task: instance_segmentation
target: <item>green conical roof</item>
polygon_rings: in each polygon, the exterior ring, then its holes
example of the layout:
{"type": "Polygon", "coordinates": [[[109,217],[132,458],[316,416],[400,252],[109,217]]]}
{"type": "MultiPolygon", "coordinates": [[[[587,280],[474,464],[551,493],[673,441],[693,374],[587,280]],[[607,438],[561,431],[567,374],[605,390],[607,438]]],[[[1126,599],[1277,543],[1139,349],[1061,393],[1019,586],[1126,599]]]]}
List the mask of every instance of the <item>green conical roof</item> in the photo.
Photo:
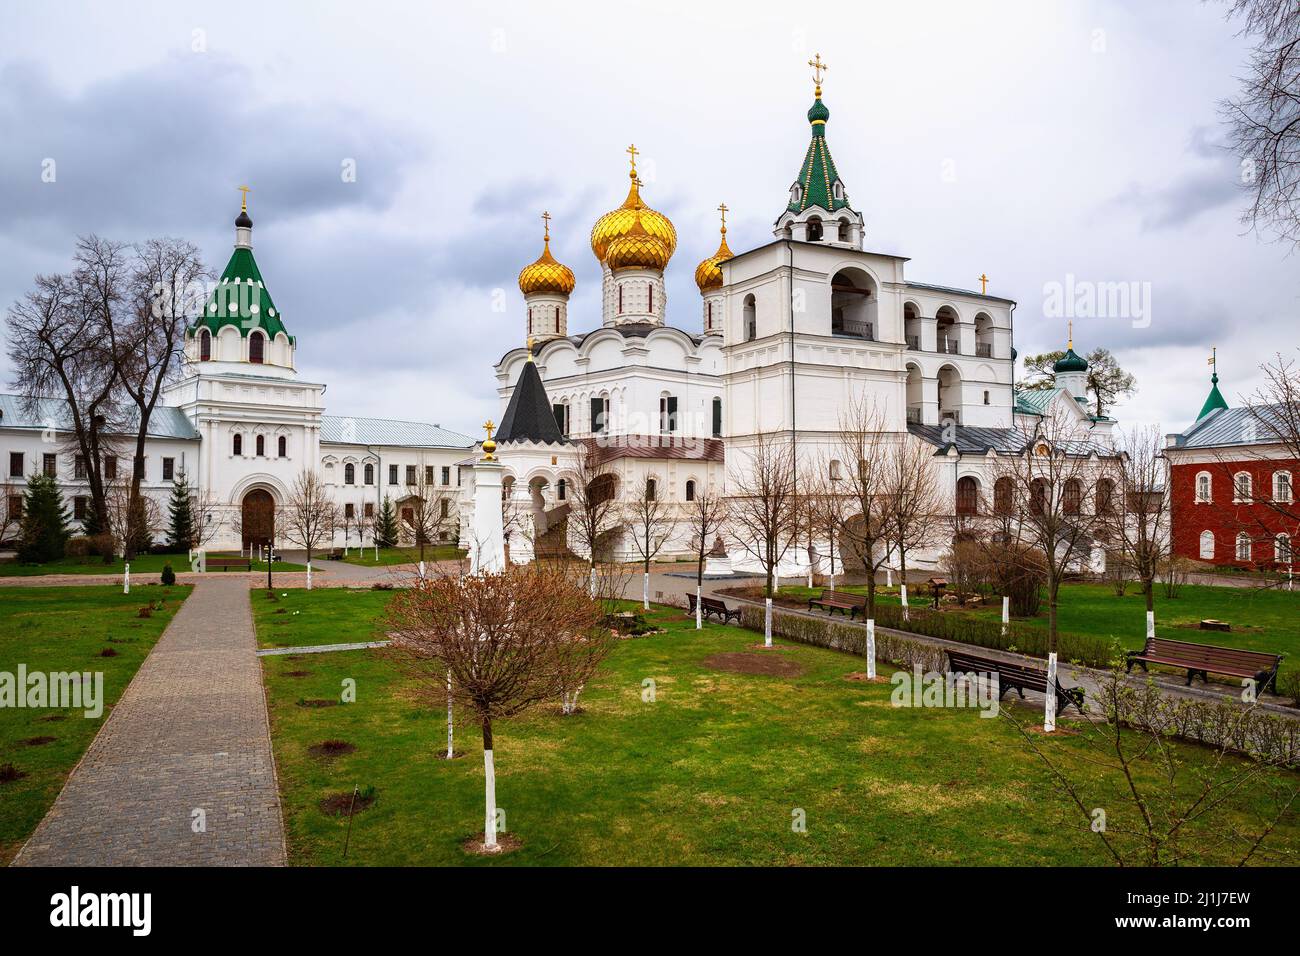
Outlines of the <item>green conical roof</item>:
{"type": "Polygon", "coordinates": [[[816,98],[807,115],[811,126],[811,140],[797,180],[801,187],[799,200],[788,205],[789,212],[799,213],[813,205],[833,212],[849,206],[847,199],[836,199],[834,188],[839,178],[826,141],[825,126],[829,116],[829,111],[820,98],[820,86],[816,98]]]}
{"type": "Polygon", "coordinates": [[[1218,378],[1217,373],[1213,373],[1211,379],[1212,387],[1208,396],[1197,417],[1197,421],[1205,417],[1213,411],[1220,409],[1227,409],[1228,405],[1218,388],[1218,378]]]}
{"type": "MultiPolygon", "coordinates": [[[[191,331],[196,333],[200,327],[206,327],[215,335],[223,326],[236,326],[244,337],[253,329],[261,328],[271,340],[280,332],[288,334],[279,311],[275,306],[266,288],[250,246],[242,243],[248,240],[237,240],[237,244],[219,281],[204,306],[202,315],[196,319],[191,331]]],[[[241,228],[251,230],[252,222],[246,211],[242,211],[236,221],[237,231],[241,228]]]]}

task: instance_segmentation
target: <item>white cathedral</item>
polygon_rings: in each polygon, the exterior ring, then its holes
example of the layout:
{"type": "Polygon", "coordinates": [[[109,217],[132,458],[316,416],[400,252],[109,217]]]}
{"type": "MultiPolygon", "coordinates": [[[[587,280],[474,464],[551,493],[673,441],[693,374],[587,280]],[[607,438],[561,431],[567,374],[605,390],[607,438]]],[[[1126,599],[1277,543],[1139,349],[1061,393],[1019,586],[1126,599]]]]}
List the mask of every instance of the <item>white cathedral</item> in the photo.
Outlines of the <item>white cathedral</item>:
{"type": "MultiPolygon", "coordinates": [[[[1061,415],[1109,449],[1114,421],[1089,414],[1086,363],[1070,349],[1056,368],[1056,388],[1022,391],[1014,383],[1013,300],[907,279],[905,258],[865,250],[865,218],[854,208],[828,148],[819,63],[808,148],[768,243],[734,254],[727,245],[724,205],[720,243],[694,270],[702,302],[693,331],[669,324],[664,275],[679,241],[672,222],[644,202],[632,147],[627,198],[593,225],[590,248],[602,268],[602,320],[595,330],[569,334],[568,304],[576,279],[550,252],[549,220],[540,257],[520,272],[528,346],[508,350],[494,368],[502,411],[497,433],[512,561],[526,561],[539,551],[572,548],[567,495],[578,458],[594,446],[619,498],[646,492],[685,511],[698,495],[726,496],[761,434],[793,440],[801,463],[834,457],[844,408],[867,401],[898,440],[923,442],[934,449],[934,477],[957,514],[986,493],[991,456],[1023,449],[1020,420],[1061,415]]],[[[179,468],[215,503],[210,548],[237,547],[259,534],[257,515],[284,505],[296,474],[315,467],[352,523],[350,543],[369,542],[375,512],[387,496],[403,518],[419,489],[436,487],[455,504],[461,539],[469,538],[476,439],[439,425],[325,415],[325,385],[298,379],[295,345],[252,257],[252,223],[245,204],[237,220],[234,252],[205,311],[186,334],[184,368],[152,419],[144,486],[162,505],[179,468]]],[[[0,396],[0,438],[13,482],[38,469],[56,475],[77,513],[86,506],[76,461],[48,441],[60,426],[58,401],[31,416],[13,396],[0,396]]],[[[616,530],[601,547],[613,561],[635,558],[630,542],[616,530]]],[[[661,557],[681,556],[691,548],[684,526],[664,547],[661,557]]],[[[783,574],[805,569],[817,556],[792,547],[783,574]]],[[[750,565],[724,528],[722,536],[737,569],[750,565]]]]}

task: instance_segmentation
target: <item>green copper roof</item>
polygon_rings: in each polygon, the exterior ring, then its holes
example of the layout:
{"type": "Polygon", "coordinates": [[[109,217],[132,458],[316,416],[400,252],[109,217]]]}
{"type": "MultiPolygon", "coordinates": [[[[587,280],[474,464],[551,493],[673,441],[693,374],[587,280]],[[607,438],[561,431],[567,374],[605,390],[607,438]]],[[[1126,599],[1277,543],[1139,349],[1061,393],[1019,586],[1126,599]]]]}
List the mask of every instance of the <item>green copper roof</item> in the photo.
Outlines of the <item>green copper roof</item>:
{"type": "Polygon", "coordinates": [[[829,110],[818,96],[807,114],[811,127],[811,140],[797,180],[801,187],[799,201],[788,204],[788,210],[797,214],[813,205],[832,212],[849,206],[847,200],[835,198],[834,185],[840,181],[825,138],[825,125],[829,117],[829,110]]]}
{"type": "Polygon", "coordinates": [[[215,336],[221,327],[232,325],[240,329],[241,335],[247,336],[250,330],[260,327],[271,340],[280,332],[287,332],[279,312],[266,289],[251,249],[243,246],[237,246],[212,294],[205,305],[203,315],[196,320],[192,332],[205,325],[215,336]]]}
{"type": "Polygon", "coordinates": [[[1089,369],[1087,361],[1076,353],[1075,353],[1072,347],[1067,349],[1066,353],[1053,366],[1054,372],[1085,372],[1089,369]]]}
{"type": "Polygon", "coordinates": [[[1213,411],[1220,409],[1227,409],[1228,405],[1218,388],[1218,378],[1217,373],[1213,373],[1211,378],[1212,386],[1211,390],[1197,417],[1197,421],[1201,420],[1213,411]]]}

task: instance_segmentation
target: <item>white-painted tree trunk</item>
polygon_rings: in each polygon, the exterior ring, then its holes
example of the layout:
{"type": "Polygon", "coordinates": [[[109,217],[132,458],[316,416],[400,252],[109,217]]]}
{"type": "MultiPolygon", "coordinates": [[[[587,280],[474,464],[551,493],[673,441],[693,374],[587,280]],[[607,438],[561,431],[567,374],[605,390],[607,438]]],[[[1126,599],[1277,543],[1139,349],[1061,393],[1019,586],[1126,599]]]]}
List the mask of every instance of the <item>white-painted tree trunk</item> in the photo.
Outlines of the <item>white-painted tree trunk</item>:
{"type": "Polygon", "coordinates": [[[485,849],[491,852],[498,851],[496,831],[495,779],[493,751],[489,749],[484,751],[485,781],[485,849]]]}
{"type": "Polygon", "coordinates": [[[1047,688],[1045,706],[1044,731],[1049,733],[1054,731],[1056,720],[1056,694],[1057,656],[1056,652],[1051,652],[1048,657],[1047,678],[1047,688]]]}
{"type": "Polygon", "coordinates": [[[1146,639],[1150,641],[1155,639],[1155,619],[1154,610],[1148,610],[1146,613],[1146,639]]]}
{"type": "Polygon", "coordinates": [[[900,583],[900,594],[902,610],[902,617],[905,621],[910,620],[907,587],[905,583],[900,583]]]}
{"type": "Polygon", "coordinates": [[[807,586],[810,590],[814,585],[814,575],[813,566],[810,560],[808,569],[807,582],[807,586]]]}
{"type": "Polygon", "coordinates": [[[887,587],[892,587],[892,569],[886,567],[887,583],[887,587]]]}
{"type": "Polygon", "coordinates": [[[868,680],[874,680],[876,676],[876,654],[875,631],[875,623],[874,619],[867,619],[866,623],[867,629],[867,641],[866,654],[867,674],[868,680]]]}
{"type": "Polygon", "coordinates": [[[765,629],[764,633],[765,639],[765,646],[770,648],[772,645],[772,599],[769,597],[765,599],[765,629]]]}
{"type": "Polygon", "coordinates": [[[124,594],[130,594],[130,566],[127,562],[124,566],[123,591],[124,594]]]}
{"type": "Polygon", "coordinates": [[[419,578],[424,581],[425,578],[425,562],[421,559],[418,564],[419,574],[419,578]]]}
{"type": "Polygon", "coordinates": [[[702,629],[702,618],[701,587],[697,582],[695,611],[696,623],[696,630],[702,629]]]}
{"type": "Polygon", "coordinates": [[[312,590],[312,562],[308,561],[306,565],[306,587],[308,591],[312,590]]]}
{"type": "Polygon", "coordinates": [[[649,572],[644,572],[643,577],[643,609],[647,611],[650,609],[649,598],[649,590],[650,576],[649,572]]]}
{"type": "Polygon", "coordinates": [[[1009,630],[1009,596],[1002,596],[1002,636],[1006,637],[1009,630]]]}
{"type": "Polygon", "coordinates": [[[596,596],[597,591],[596,580],[596,571],[594,566],[590,568],[589,587],[590,597],[594,599],[596,596]]]}
{"type": "Polygon", "coordinates": [[[450,760],[454,757],[453,710],[452,683],[452,676],[450,670],[447,673],[447,746],[446,759],[450,760]]]}

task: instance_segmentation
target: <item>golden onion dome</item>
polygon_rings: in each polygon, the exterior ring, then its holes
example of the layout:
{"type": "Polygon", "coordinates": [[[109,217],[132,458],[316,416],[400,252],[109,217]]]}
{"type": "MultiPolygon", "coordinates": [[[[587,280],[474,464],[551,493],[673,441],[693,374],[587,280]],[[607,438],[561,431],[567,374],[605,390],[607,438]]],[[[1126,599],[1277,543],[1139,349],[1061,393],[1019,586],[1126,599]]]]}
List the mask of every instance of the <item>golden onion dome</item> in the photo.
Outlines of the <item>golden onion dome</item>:
{"type": "Polygon", "coordinates": [[[544,249],[538,259],[521,270],[518,280],[519,287],[524,296],[533,293],[549,293],[567,295],[571,293],[575,287],[575,279],[573,271],[555,259],[549,249],[549,213],[544,213],[543,218],[546,223],[544,235],[544,249]]]}
{"type": "Polygon", "coordinates": [[[597,259],[602,262],[606,261],[610,245],[617,239],[629,233],[639,212],[643,229],[663,244],[670,259],[675,251],[677,243],[675,227],[667,217],[646,205],[639,195],[640,182],[637,177],[635,165],[635,147],[629,147],[629,152],[632,156],[632,168],[629,175],[631,180],[627,197],[621,206],[601,216],[594,225],[591,234],[591,248],[597,259]]]}
{"type": "Polygon", "coordinates": [[[671,257],[671,252],[665,243],[646,229],[639,210],[636,210],[631,228],[610,242],[606,251],[605,261],[613,272],[634,269],[641,269],[662,271],[671,257]]]}
{"type": "Polygon", "coordinates": [[[721,263],[734,257],[734,253],[728,247],[726,239],[725,213],[727,208],[724,203],[718,208],[722,214],[721,236],[719,247],[713,255],[700,262],[695,272],[695,281],[702,294],[709,290],[721,287],[723,283],[723,275],[720,267],[721,263]]]}

